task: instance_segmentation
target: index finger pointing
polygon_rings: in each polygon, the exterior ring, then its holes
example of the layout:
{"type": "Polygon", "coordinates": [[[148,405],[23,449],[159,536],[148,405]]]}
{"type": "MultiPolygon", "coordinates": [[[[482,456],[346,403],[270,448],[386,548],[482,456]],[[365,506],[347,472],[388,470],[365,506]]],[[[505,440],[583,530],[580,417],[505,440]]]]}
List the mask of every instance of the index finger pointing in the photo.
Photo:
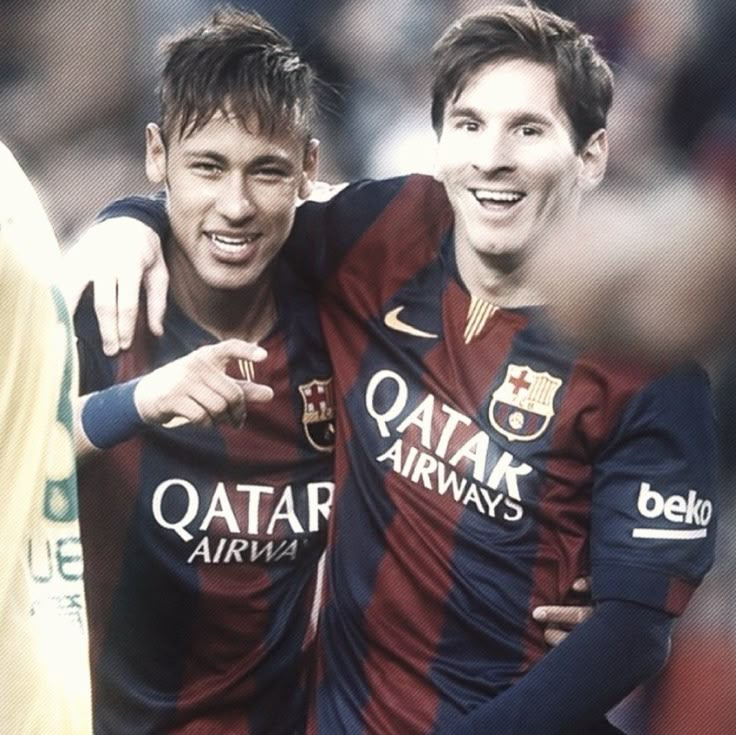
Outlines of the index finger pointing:
{"type": "Polygon", "coordinates": [[[212,349],[218,357],[225,364],[230,360],[247,360],[257,362],[264,360],[268,354],[267,351],[255,343],[248,342],[243,340],[231,338],[212,346],[212,349]]]}
{"type": "Polygon", "coordinates": [[[246,402],[267,402],[273,399],[274,395],[273,389],[269,386],[264,384],[256,383],[249,381],[239,381],[246,402]]]}

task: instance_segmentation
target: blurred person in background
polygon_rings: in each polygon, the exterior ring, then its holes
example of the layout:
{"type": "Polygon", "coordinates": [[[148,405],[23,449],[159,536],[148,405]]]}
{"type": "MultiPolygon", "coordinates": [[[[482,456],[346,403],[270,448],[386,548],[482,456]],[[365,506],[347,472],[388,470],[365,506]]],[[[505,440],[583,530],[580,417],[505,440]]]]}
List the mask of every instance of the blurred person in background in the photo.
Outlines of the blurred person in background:
{"type": "Polygon", "coordinates": [[[72,401],[77,388],[70,319],[64,300],[54,281],[59,271],[60,251],[37,194],[10,152],[0,143],[0,428],[0,492],[2,496],[0,574],[0,730],[15,735],[87,735],[91,732],[89,671],[87,661],[87,631],[78,520],[77,488],[72,437],[72,401]]]}
{"type": "MultiPolygon", "coordinates": [[[[656,140],[637,176],[622,176],[616,189],[601,197],[577,240],[577,253],[553,282],[544,273],[557,254],[547,252],[539,263],[541,278],[556,310],[560,328],[580,343],[669,361],[691,356],[709,360],[715,384],[721,449],[722,525],[715,567],[695,605],[685,614],[672,659],[663,677],[632,702],[632,712],[624,716],[641,735],[727,735],[736,731],[736,685],[732,673],[736,668],[736,585],[732,574],[736,563],[736,364],[736,46],[736,5],[725,0],[676,4],[693,23],[675,48],[680,53],[659,58],[658,86],[645,89],[657,103],[643,100],[652,115],[638,127],[630,126],[625,140],[634,140],[638,132],[656,140]]],[[[678,24],[676,16],[669,25],[661,18],[654,20],[665,32],[678,24]]],[[[649,39],[643,34],[638,39],[645,50],[649,39]]],[[[650,59],[658,56],[650,47],[650,59]]]]}
{"type": "Polygon", "coordinates": [[[125,0],[89,0],[84,3],[72,3],[61,0],[5,0],[0,3],[0,133],[17,154],[40,192],[61,242],[67,241],[111,193],[131,185],[147,187],[136,163],[142,143],[135,127],[138,92],[135,85],[137,16],[136,3],[125,0]]]}
{"type": "MultiPolygon", "coordinates": [[[[736,190],[736,50],[731,40],[736,29],[736,6],[727,2],[687,4],[697,32],[691,29],[675,46],[674,64],[670,58],[666,76],[659,72],[660,90],[653,90],[656,101],[647,126],[631,124],[623,145],[640,133],[657,142],[647,145],[646,165],[635,173],[624,169],[613,187],[596,201],[576,240],[577,250],[562,276],[544,284],[559,312],[562,326],[572,337],[586,344],[632,350],[661,359],[676,359],[693,355],[701,357],[717,352],[733,341],[733,322],[736,315],[736,219],[733,215],[736,190]]],[[[570,246],[566,242],[558,252],[546,252],[541,273],[570,246]]],[[[649,67],[657,67],[657,54],[650,54],[649,67]]]]}

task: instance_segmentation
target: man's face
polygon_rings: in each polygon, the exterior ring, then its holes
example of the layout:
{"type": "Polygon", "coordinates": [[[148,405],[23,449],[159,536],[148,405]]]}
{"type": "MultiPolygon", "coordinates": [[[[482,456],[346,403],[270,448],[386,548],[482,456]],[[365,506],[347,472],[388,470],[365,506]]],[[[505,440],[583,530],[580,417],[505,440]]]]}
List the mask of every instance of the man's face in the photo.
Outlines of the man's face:
{"type": "Polygon", "coordinates": [[[157,126],[147,128],[147,173],[154,182],[166,181],[170,220],[175,243],[172,252],[172,275],[200,281],[209,288],[233,290],[247,287],[255,283],[284,244],[293,224],[298,197],[307,197],[316,172],[316,140],[305,153],[305,140],[294,133],[269,137],[260,133],[255,122],[248,131],[236,118],[217,113],[205,126],[180,138],[173,134],[164,148],[157,126]]]}
{"type": "Polygon", "coordinates": [[[598,183],[604,172],[607,148],[604,130],[596,134],[576,153],[571,123],[558,98],[554,72],[551,67],[527,60],[513,59],[494,62],[479,68],[457,99],[448,101],[438,145],[438,179],[443,182],[455,214],[458,251],[470,249],[480,256],[506,259],[515,265],[526,256],[531,248],[566,224],[578,211],[581,191],[598,183]]]}

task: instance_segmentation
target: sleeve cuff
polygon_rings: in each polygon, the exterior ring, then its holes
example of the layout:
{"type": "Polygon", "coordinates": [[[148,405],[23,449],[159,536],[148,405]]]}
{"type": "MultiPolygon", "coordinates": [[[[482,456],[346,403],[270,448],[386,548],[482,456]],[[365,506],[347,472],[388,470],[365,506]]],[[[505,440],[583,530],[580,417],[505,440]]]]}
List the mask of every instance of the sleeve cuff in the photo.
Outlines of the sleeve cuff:
{"type": "Polygon", "coordinates": [[[593,563],[592,572],[592,596],[594,601],[611,600],[621,600],[639,603],[665,612],[675,616],[682,614],[697,586],[697,582],[666,574],[660,571],[608,562],[593,563]]]}

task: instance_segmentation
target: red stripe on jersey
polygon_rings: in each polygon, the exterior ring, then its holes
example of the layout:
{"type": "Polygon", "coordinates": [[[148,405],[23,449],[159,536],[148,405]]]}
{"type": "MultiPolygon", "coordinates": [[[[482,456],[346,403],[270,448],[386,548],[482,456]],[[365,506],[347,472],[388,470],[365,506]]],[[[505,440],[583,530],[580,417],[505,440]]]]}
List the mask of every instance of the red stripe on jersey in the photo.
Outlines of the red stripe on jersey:
{"type": "Polygon", "coordinates": [[[437,256],[438,246],[444,233],[452,223],[452,213],[442,186],[428,177],[411,177],[374,222],[345,256],[333,280],[326,284],[327,290],[334,290],[339,294],[350,294],[351,311],[363,318],[374,316],[377,304],[383,304],[394,295],[403,284],[416,276],[418,270],[437,256]],[[395,247],[387,248],[385,243],[395,243],[395,247]],[[381,260],[377,262],[377,252],[381,260]],[[376,274],[372,278],[366,274],[376,274]]]}
{"type": "MultiPolygon", "coordinates": [[[[79,466],[80,532],[85,560],[84,577],[88,611],[90,658],[93,672],[104,646],[112,606],[120,577],[131,515],[134,511],[139,493],[139,475],[143,442],[136,437],[125,443],[89,458],[79,466]]],[[[92,676],[93,685],[97,679],[92,676]]]]}
{"type": "MultiPolygon", "coordinates": [[[[90,660],[93,673],[92,682],[93,688],[97,680],[94,671],[104,646],[111,610],[121,573],[131,515],[134,511],[139,493],[141,456],[144,442],[139,438],[135,437],[126,442],[103,452],[94,454],[79,466],[80,532],[85,560],[84,577],[88,610],[90,660]]],[[[115,383],[123,383],[150,371],[151,351],[154,341],[145,321],[145,310],[141,308],[132,346],[117,357],[115,383]]]]}
{"type": "MultiPolygon", "coordinates": [[[[430,677],[430,668],[437,658],[446,615],[445,602],[453,585],[452,564],[458,522],[464,511],[463,505],[435,492],[423,493],[416,485],[391,472],[386,478],[386,491],[399,509],[396,518],[387,530],[385,544],[388,550],[379,567],[372,601],[366,612],[365,627],[367,641],[379,640],[379,645],[369,645],[363,672],[370,694],[363,711],[366,732],[430,732],[434,724],[440,697],[430,677]]],[[[464,334],[470,299],[458,284],[451,280],[442,296],[442,316],[444,337],[424,358],[426,385],[438,400],[471,417],[476,415],[494,377],[507,357],[516,330],[525,323],[525,318],[514,315],[496,316],[488,322],[482,333],[486,337],[492,331],[493,351],[480,337],[465,345],[464,334]]],[[[411,425],[401,436],[405,448],[422,449],[419,427],[411,425]]],[[[478,431],[476,424],[469,427],[459,425],[454,432],[453,443],[462,444],[478,431]]],[[[433,421],[432,431],[438,434],[442,428],[433,421]]]]}
{"type": "MultiPolygon", "coordinates": [[[[347,253],[333,281],[326,283],[326,292],[350,293],[351,309],[345,310],[339,297],[321,309],[322,328],[328,344],[333,365],[337,415],[337,432],[335,462],[335,505],[339,504],[339,494],[349,473],[349,460],[344,449],[352,439],[353,426],[342,401],[353,385],[343,379],[352,380],[359,372],[360,361],[372,339],[364,322],[377,314],[378,309],[407,281],[414,277],[418,270],[437,256],[442,233],[450,226],[452,215],[443,187],[429,177],[418,176],[409,178],[379,217],[347,253]],[[386,249],[385,242],[396,242],[396,248],[386,249]],[[376,252],[381,252],[383,261],[376,263],[376,252]],[[376,273],[375,279],[367,278],[366,273],[376,273]],[[433,217],[426,217],[427,212],[433,212],[433,217]]],[[[329,543],[334,543],[336,536],[334,512],[330,524],[329,543]]],[[[329,590],[326,586],[322,597],[325,603],[329,598],[329,590]]]]}
{"type": "Polygon", "coordinates": [[[425,379],[430,389],[453,404],[454,408],[471,417],[476,416],[480,411],[479,401],[484,400],[496,375],[507,360],[515,334],[527,324],[527,317],[516,313],[500,310],[489,317],[482,330],[466,345],[464,336],[471,298],[454,280],[448,282],[442,298],[442,320],[443,340],[425,356],[425,379]]]}
{"type": "Polygon", "coordinates": [[[538,509],[539,533],[538,551],[533,570],[533,582],[529,604],[529,615],[524,643],[525,665],[531,665],[544,655],[547,649],[541,624],[530,616],[534,608],[541,605],[560,605],[566,602],[575,578],[589,574],[588,546],[590,533],[591,482],[595,455],[618,423],[623,407],[652,375],[652,370],[637,366],[581,359],[575,365],[569,378],[559,411],[555,417],[555,427],[546,468],[548,478],[540,492],[538,509]]]}
{"type": "Polygon", "coordinates": [[[213,720],[216,724],[210,728],[204,727],[201,719],[184,723],[178,726],[167,727],[165,735],[226,735],[230,733],[237,733],[237,735],[250,735],[251,731],[243,717],[242,707],[232,712],[228,712],[226,707],[218,707],[213,714],[213,720]]]}
{"type": "MultiPolygon", "coordinates": [[[[337,429],[338,433],[337,447],[347,446],[353,429],[341,400],[352,386],[342,383],[343,375],[351,379],[358,374],[359,362],[371,340],[364,322],[375,316],[378,310],[407,281],[415,277],[417,271],[437,257],[441,235],[451,226],[452,214],[443,187],[428,176],[410,177],[377,219],[347,253],[333,279],[325,285],[325,290],[351,294],[350,310],[344,309],[339,297],[321,308],[322,324],[333,364],[338,413],[337,429]],[[396,242],[396,248],[385,248],[386,242],[396,242]],[[376,263],[376,252],[381,253],[382,262],[376,263]],[[369,273],[376,273],[375,278],[365,277],[369,273]],[[433,212],[433,217],[427,217],[427,212],[433,212]]],[[[338,450],[336,458],[336,488],[342,487],[348,471],[346,453],[338,450]]]]}
{"type": "Polygon", "coordinates": [[[199,567],[199,596],[195,613],[177,705],[177,709],[185,720],[194,722],[201,728],[208,719],[207,711],[215,701],[218,705],[211,712],[211,726],[219,732],[228,732],[224,715],[230,707],[234,707],[237,714],[237,731],[247,733],[248,729],[245,713],[252,707],[259,707],[260,703],[250,703],[258,684],[253,675],[253,670],[263,658],[265,651],[263,644],[271,615],[267,594],[270,587],[269,574],[253,565],[229,564],[215,564],[199,567]],[[248,587],[248,595],[237,594],[243,587],[248,587]],[[243,645],[234,646],[236,639],[243,645]]]}
{"type": "Polygon", "coordinates": [[[386,493],[402,508],[386,531],[385,545],[388,550],[378,568],[372,600],[366,610],[364,622],[365,637],[369,644],[364,666],[365,681],[370,695],[363,711],[366,732],[429,732],[433,724],[438,697],[429,677],[429,668],[436,655],[444,619],[443,601],[452,585],[451,566],[454,538],[451,529],[455,527],[463,508],[458,504],[441,503],[438,494],[420,495],[416,488],[406,487],[406,480],[392,473],[386,480],[386,493]],[[428,512],[436,523],[427,523],[428,512]]]}
{"type": "MultiPolygon", "coordinates": [[[[344,447],[350,440],[353,428],[341,400],[352,386],[342,382],[343,375],[351,378],[358,374],[359,361],[370,342],[370,334],[363,321],[375,316],[379,307],[393,295],[401,285],[415,276],[418,269],[436,257],[441,235],[450,225],[452,216],[443,187],[428,177],[410,177],[379,217],[347,253],[333,281],[326,284],[326,290],[351,294],[351,310],[343,309],[340,299],[330,301],[321,311],[323,330],[330,348],[330,356],[333,364],[338,413],[336,447],[344,447]],[[445,216],[426,217],[426,212],[446,212],[445,216]],[[376,251],[385,256],[381,263],[376,262],[376,251]],[[395,242],[397,247],[387,250],[385,242],[395,242]],[[365,277],[367,273],[377,273],[374,279],[365,277]]],[[[348,472],[347,458],[344,452],[338,450],[336,456],[335,479],[337,488],[342,487],[348,472]]]]}
{"type": "MultiPolygon", "coordinates": [[[[440,234],[450,225],[451,213],[442,187],[426,177],[410,178],[380,216],[352,247],[345,257],[333,281],[326,283],[326,291],[351,294],[351,310],[344,309],[338,297],[321,310],[321,320],[333,365],[337,415],[337,430],[335,464],[335,505],[339,504],[339,495],[349,473],[349,460],[344,449],[351,441],[353,427],[342,400],[352,387],[350,382],[359,372],[360,361],[370,342],[370,334],[363,321],[375,316],[379,307],[406,281],[414,277],[418,268],[436,257],[440,234]],[[376,243],[383,254],[386,241],[396,242],[397,247],[389,252],[386,261],[376,264],[376,243]],[[438,211],[447,210],[447,217],[425,217],[427,211],[438,211]],[[366,278],[366,273],[376,272],[378,267],[380,272],[375,279],[366,278]]],[[[330,521],[329,544],[337,539],[335,513],[330,521]]],[[[326,585],[323,595],[324,604],[329,600],[329,589],[326,585]]]]}
{"type": "MultiPolygon", "coordinates": [[[[226,731],[221,714],[234,705],[239,716],[237,723],[238,732],[248,732],[244,714],[249,709],[263,709],[266,703],[250,702],[259,685],[253,672],[269,653],[263,646],[274,614],[268,599],[275,596],[274,584],[267,566],[250,563],[202,563],[197,565],[199,584],[198,607],[193,616],[194,628],[191,632],[177,708],[188,719],[204,704],[218,703],[217,711],[212,712],[212,725],[222,732],[226,731]]],[[[259,529],[265,528],[284,487],[292,482],[291,472],[298,464],[301,425],[294,413],[292,388],[289,382],[288,357],[283,336],[279,333],[261,343],[268,352],[267,359],[254,365],[255,382],[262,382],[266,373],[275,397],[268,403],[250,405],[245,425],[239,429],[224,424],[219,431],[226,447],[227,467],[223,466],[221,475],[240,527],[244,531],[249,521],[245,503],[245,494],[236,490],[236,483],[249,475],[246,468],[257,458],[274,466],[267,479],[278,492],[259,503],[259,529]]],[[[209,529],[214,543],[220,539],[230,540],[232,536],[223,518],[215,518],[209,529]]],[[[204,713],[197,721],[201,727],[206,718],[204,713]]]]}
{"type": "Polygon", "coordinates": [[[267,382],[274,391],[274,398],[266,403],[253,403],[248,406],[248,415],[242,429],[237,429],[226,424],[221,427],[221,434],[226,445],[230,465],[252,466],[254,460],[261,460],[273,466],[273,471],[268,473],[269,481],[288,483],[292,480],[291,473],[297,465],[304,441],[304,431],[301,417],[295,416],[293,400],[294,390],[289,380],[290,372],[284,335],[280,331],[260,343],[269,353],[264,361],[253,365],[254,382],[267,382]]]}

